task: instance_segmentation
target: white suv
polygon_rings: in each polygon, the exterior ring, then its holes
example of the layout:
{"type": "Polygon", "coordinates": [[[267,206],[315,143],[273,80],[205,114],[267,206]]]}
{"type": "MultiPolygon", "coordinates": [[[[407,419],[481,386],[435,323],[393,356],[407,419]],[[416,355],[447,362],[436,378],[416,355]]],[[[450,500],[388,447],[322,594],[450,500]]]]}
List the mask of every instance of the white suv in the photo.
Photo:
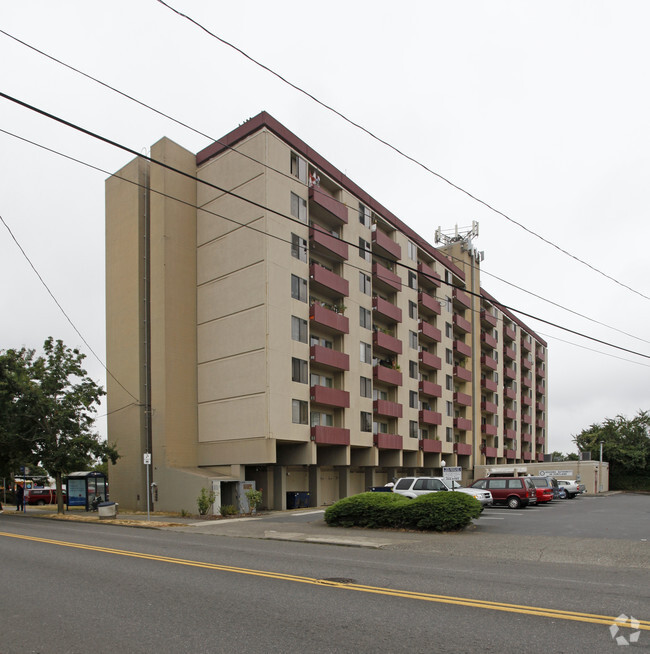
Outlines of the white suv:
{"type": "Polygon", "coordinates": [[[446,491],[456,491],[471,495],[480,502],[483,508],[488,505],[492,505],[492,496],[490,492],[484,489],[468,488],[462,486],[456,482],[452,482],[440,477],[405,477],[397,480],[392,491],[411,499],[421,495],[433,492],[446,491]]]}

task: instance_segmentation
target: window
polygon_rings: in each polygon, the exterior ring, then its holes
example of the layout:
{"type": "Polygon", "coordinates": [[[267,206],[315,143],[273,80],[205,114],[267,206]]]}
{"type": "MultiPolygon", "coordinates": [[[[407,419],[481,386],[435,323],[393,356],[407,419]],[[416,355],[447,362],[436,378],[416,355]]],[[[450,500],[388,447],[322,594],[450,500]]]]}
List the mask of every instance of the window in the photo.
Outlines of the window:
{"type": "Polygon", "coordinates": [[[453,392],[454,388],[453,383],[453,379],[451,375],[446,375],[446,389],[453,392]]]}
{"type": "Polygon", "coordinates": [[[418,409],[418,393],[414,391],[410,391],[409,394],[409,404],[410,408],[418,409]]]}
{"type": "Polygon", "coordinates": [[[371,294],[371,280],[370,276],[360,271],[359,276],[359,290],[363,293],[369,295],[371,294]]]}
{"type": "Polygon", "coordinates": [[[409,421],[409,436],[412,438],[418,438],[419,436],[418,423],[415,421],[409,421]]]}
{"type": "Polygon", "coordinates": [[[385,422],[373,422],[373,433],[377,434],[380,433],[388,433],[388,424],[385,422]]]}
{"type": "Polygon", "coordinates": [[[296,154],[296,153],[291,152],[291,174],[298,178],[301,182],[306,183],[307,181],[307,166],[306,161],[296,154]]]}
{"type": "Polygon", "coordinates": [[[292,357],[292,381],[302,383],[307,383],[308,373],[308,361],[292,357]]]}
{"type": "Polygon", "coordinates": [[[446,442],[453,442],[453,431],[451,427],[447,427],[446,430],[446,442]]]}
{"type": "Polygon", "coordinates": [[[291,215],[298,219],[302,222],[307,223],[307,202],[302,198],[295,193],[291,192],[291,215]]]}
{"type": "Polygon", "coordinates": [[[298,300],[307,303],[307,280],[292,274],[291,277],[291,297],[298,300]]]}
{"type": "Polygon", "coordinates": [[[294,399],[292,401],[292,422],[295,424],[308,424],[308,402],[294,399]]]}
{"type": "Polygon", "coordinates": [[[306,240],[293,233],[291,235],[291,256],[301,261],[306,262],[307,260],[307,244],[306,240]]]}
{"type": "Polygon", "coordinates": [[[447,338],[453,338],[453,328],[451,323],[446,322],[445,325],[445,334],[447,338]]]}
{"type": "Polygon", "coordinates": [[[382,400],[387,401],[388,399],[388,395],[387,391],[375,388],[373,391],[373,399],[376,400],[382,400]]]}
{"type": "Polygon", "coordinates": [[[311,334],[310,339],[310,346],[318,345],[328,349],[333,349],[333,342],[324,338],[311,334]]]}
{"type": "Polygon", "coordinates": [[[303,343],[307,343],[307,338],[308,332],[307,325],[307,321],[303,319],[299,318],[295,316],[291,316],[291,331],[292,339],[303,343]]]}
{"type": "Polygon", "coordinates": [[[418,379],[418,362],[416,361],[409,361],[409,377],[414,379],[418,379]]]}
{"type": "Polygon", "coordinates": [[[369,208],[359,202],[359,222],[366,227],[370,227],[370,216],[371,216],[369,208]]]}
{"type": "Polygon", "coordinates": [[[371,345],[363,342],[360,342],[360,361],[364,363],[372,363],[372,356],[371,345]]]}
{"type": "Polygon", "coordinates": [[[371,311],[362,307],[359,308],[360,318],[360,326],[368,329],[372,329],[372,320],[371,311]]]}
{"type": "Polygon", "coordinates": [[[360,430],[363,432],[372,432],[372,414],[368,412],[360,412],[360,430]]]}
{"type": "Polygon", "coordinates": [[[418,319],[418,314],[417,305],[415,302],[409,301],[409,317],[413,319],[418,319]]]}
{"type": "Polygon", "coordinates": [[[372,397],[372,379],[361,376],[360,379],[360,393],[361,397],[366,397],[368,398],[372,397]]]}
{"type": "Polygon", "coordinates": [[[407,255],[409,259],[413,261],[417,261],[417,248],[413,242],[409,241],[407,243],[407,255]]]}
{"type": "Polygon", "coordinates": [[[418,287],[417,282],[417,275],[414,271],[409,271],[408,274],[408,286],[413,289],[417,290],[418,287]]]}
{"type": "Polygon", "coordinates": [[[453,353],[451,349],[446,349],[445,355],[446,359],[446,363],[452,365],[453,363],[453,353]]]}
{"type": "Polygon", "coordinates": [[[447,400],[446,405],[446,413],[448,417],[452,417],[454,415],[453,408],[453,403],[447,400]]]}
{"type": "Polygon", "coordinates": [[[312,373],[310,376],[310,386],[321,386],[329,388],[333,388],[333,380],[331,377],[327,377],[323,375],[320,375],[316,373],[312,373]]]}
{"type": "Polygon", "coordinates": [[[418,336],[417,332],[409,331],[409,344],[410,348],[417,350],[418,348],[418,336]]]}
{"type": "Polygon", "coordinates": [[[320,412],[311,412],[310,417],[310,426],[333,426],[333,415],[320,412]]]}
{"type": "Polygon", "coordinates": [[[359,238],[359,256],[363,259],[367,261],[371,261],[370,247],[370,243],[362,238],[359,238]]]}

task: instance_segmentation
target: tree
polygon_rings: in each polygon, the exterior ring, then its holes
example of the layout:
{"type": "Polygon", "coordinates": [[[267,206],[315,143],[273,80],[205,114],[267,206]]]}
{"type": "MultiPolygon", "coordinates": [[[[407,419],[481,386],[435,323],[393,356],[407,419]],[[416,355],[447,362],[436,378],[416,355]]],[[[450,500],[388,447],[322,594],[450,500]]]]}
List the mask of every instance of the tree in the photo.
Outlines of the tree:
{"type": "Polygon", "coordinates": [[[96,409],[105,393],[87,374],[82,365],[85,355],[76,350],[66,347],[61,340],[54,341],[50,336],[44,343],[44,356],[34,358],[34,352],[29,350],[7,351],[2,357],[7,369],[4,386],[0,386],[0,407],[9,406],[9,418],[1,420],[10,449],[7,459],[9,466],[18,462],[41,464],[56,481],[58,512],[63,513],[62,478],[64,474],[91,466],[98,460],[115,462],[119,456],[114,446],[102,441],[93,428],[96,409]]]}
{"type": "Polygon", "coordinates": [[[650,470],[650,414],[646,411],[639,411],[637,415],[630,420],[620,415],[613,419],[609,418],[601,424],[594,424],[573,438],[580,451],[591,452],[592,459],[598,460],[600,456],[600,446],[601,440],[603,445],[603,459],[610,463],[610,473],[614,471],[617,475],[624,474],[637,474],[650,470]]]}

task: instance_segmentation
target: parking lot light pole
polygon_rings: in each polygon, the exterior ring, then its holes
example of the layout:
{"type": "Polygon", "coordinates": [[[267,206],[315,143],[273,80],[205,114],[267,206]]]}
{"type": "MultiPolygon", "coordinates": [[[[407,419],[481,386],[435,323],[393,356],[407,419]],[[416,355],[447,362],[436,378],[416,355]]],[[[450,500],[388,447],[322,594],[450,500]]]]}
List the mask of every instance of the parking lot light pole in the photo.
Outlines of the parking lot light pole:
{"type": "Polygon", "coordinates": [[[603,455],[603,445],[604,441],[600,440],[600,452],[599,461],[598,476],[599,488],[599,492],[603,492],[602,477],[603,455]]]}

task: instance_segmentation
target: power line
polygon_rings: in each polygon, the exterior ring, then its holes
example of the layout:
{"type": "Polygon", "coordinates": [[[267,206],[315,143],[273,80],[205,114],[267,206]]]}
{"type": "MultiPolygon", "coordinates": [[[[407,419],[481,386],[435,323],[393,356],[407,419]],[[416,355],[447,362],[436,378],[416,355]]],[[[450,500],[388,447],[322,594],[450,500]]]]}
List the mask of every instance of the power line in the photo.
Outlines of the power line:
{"type": "MultiPolygon", "coordinates": [[[[638,356],[650,359],[650,355],[645,354],[628,349],[568,328],[502,303],[495,299],[490,299],[492,303],[501,308],[511,311],[589,340],[638,356]]],[[[154,189],[149,190],[162,196],[236,224],[241,227],[247,228],[291,245],[290,241],[227,217],[206,209],[202,209],[191,203],[154,189]]],[[[106,174],[112,174],[93,165],[42,145],[0,129],[0,131],[15,137],[53,153],[106,174]]],[[[125,146],[116,143],[115,146],[128,151],[143,159],[166,168],[209,186],[215,186],[210,183],[151,158],[131,150],[125,146]]],[[[237,195],[225,189],[219,189],[226,193],[243,200],[304,227],[306,226],[304,222],[237,195]]],[[[112,144],[109,140],[57,117],[51,116],[54,120],[62,122],[89,135],[112,144]]],[[[447,284],[453,288],[457,288],[469,295],[482,298],[481,294],[469,290],[464,287],[447,284]]],[[[417,274],[417,269],[400,262],[395,262],[397,266],[417,274]]],[[[112,175],[120,180],[125,181],[141,188],[148,188],[143,185],[117,175],[112,175]]],[[[367,274],[367,270],[355,266],[348,262],[344,264],[367,274]]],[[[339,239],[344,243],[356,249],[361,249],[358,245],[339,239]]],[[[21,105],[31,109],[30,105],[17,101],[21,105]]],[[[36,109],[36,111],[50,117],[46,112],[36,109]]],[[[0,92],[0,96],[12,98],[0,92]]]]}
{"type": "Polygon", "coordinates": [[[254,58],[238,47],[212,32],[196,20],[181,12],[162,0],[156,0],[162,5],[179,16],[187,20],[216,40],[234,50],[259,67],[265,70],[295,90],[304,95],[351,125],[362,131],[372,138],[423,169],[470,198],[535,237],[607,279],[649,301],[650,297],[609,275],[529,228],[455,183],[426,165],[375,134],[364,126],[352,120],[336,109],[322,101],[312,94],[287,79],[269,67],[254,58]]]}

